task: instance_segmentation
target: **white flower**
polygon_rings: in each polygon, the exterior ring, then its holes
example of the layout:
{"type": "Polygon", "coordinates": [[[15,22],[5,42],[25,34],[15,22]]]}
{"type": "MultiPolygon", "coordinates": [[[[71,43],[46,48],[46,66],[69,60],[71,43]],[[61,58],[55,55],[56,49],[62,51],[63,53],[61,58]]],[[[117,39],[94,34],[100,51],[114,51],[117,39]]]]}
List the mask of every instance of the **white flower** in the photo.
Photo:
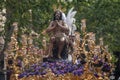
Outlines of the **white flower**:
{"type": "Polygon", "coordinates": [[[5,22],[6,21],[6,17],[4,16],[2,16],[2,20],[5,22]]]}
{"type": "Polygon", "coordinates": [[[5,24],[2,24],[2,26],[5,26],[5,24]]]}
{"type": "Polygon", "coordinates": [[[6,13],[6,9],[5,7],[2,11],[2,13],[6,13]]]}
{"type": "Polygon", "coordinates": [[[67,1],[72,2],[74,0],[69,0],[67,1]]]}
{"type": "Polygon", "coordinates": [[[72,62],[72,57],[69,53],[68,55],[68,61],[71,62],[72,62]]]}

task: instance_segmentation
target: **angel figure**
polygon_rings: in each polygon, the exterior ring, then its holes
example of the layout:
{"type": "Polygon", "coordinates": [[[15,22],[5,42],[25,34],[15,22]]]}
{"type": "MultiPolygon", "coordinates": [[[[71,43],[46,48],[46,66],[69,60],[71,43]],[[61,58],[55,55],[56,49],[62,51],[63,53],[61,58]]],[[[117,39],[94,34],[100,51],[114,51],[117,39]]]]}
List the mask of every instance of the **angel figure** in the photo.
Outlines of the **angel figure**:
{"type": "Polygon", "coordinates": [[[74,8],[72,7],[68,12],[66,17],[65,13],[62,13],[62,18],[67,25],[68,25],[69,29],[69,35],[71,36],[75,36],[74,32],[76,31],[74,30],[77,30],[75,23],[76,19],[74,18],[77,12],[78,11],[73,11],[74,8]]]}
{"type": "MultiPolygon", "coordinates": [[[[70,46],[72,50],[70,50],[72,51],[68,53],[71,53],[73,52],[73,48],[75,44],[75,30],[77,30],[75,23],[76,19],[74,18],[77,12],[78,11],[73,11],[74,8],[72,7],[68,12],[66,16],[65,13],[62,13],[62,18],[67,25],[68,25],[69,29],[69,48],[70,46]]],[[[72,61],[72,55],[70,54],[68,54],[68,61],[72,61]]]]}

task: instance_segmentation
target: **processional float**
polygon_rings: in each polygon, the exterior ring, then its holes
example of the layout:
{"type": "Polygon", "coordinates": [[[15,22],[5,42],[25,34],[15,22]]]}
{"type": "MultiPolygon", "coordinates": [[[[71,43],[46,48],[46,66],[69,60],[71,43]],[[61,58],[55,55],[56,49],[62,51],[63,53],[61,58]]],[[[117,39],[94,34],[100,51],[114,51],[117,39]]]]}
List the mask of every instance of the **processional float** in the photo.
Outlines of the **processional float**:
{"type": "Polygon", "coordinates": [[[14,23],[15,25],[14,31],[11,38],[11,42],[8,44],[8,48],[6,52],[7,53],[6,63],[7,68],[10,72],[7,74],[10,75],[10,80],[109,80],[109,76],[112,71],[114,68],[114,66],[111,61],[112,58],[111,55],[108,50],[108,47],[103,45],[103,38],[100,38],[99,44],[96,44],[95,33],[91,32],[86,32],[86,19],[82,19],[81,22],[81,35],[80,33],[76,31],[75,19],[74,17],[76,13],[77,12],[72,10],[74,9],[72,8],[68,11],[67,18],[63,12],[62,15],[62,19],[69,27],[69,38],[68,38],[72,43],[72,45],[67,45],[67,47],[65,48],[67,52],[65,53],[67,57],[63,59],[55,59],[47,57],[46,56],[46,51],[47,53],[49,43],[46,42],[46,37],[43,38],[43,48],[41,49],[33,45],[33,38],[39,35],[32,33],[29,35],[25,35],[24,33],[21,37],[21,41],[22,47],[20,47],[18,46],[17,37],[17,27],[18,27],[16,23],[14,23]],[[13,74],[8,74],[11,73],[13,74]]]}

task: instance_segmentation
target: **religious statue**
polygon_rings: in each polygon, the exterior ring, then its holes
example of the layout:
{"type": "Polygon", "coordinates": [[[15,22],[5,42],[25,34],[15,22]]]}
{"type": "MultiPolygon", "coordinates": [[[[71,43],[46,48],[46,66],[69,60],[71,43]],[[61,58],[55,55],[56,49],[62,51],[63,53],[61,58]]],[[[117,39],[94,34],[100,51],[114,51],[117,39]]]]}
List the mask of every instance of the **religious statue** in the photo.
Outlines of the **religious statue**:
{"type": "MultiPolygon", "coordinates": [[[[73,18],[76,13],[77,12],[72,12],[73,8],[68,12],[67,18],[65,15],[62,11],[58,10],[57,9],[54,13],[54,17],[52,21],[51,20],[49,27],[45,30],[45,34],[46,32],[50,37],[50,41],[48,50],[49,56],[49,57],[53,57],[55,56],[53,55],[57,55],[55,57],[59,58],[62,58],[62,55],[60,55],[66,51],[64,50],[68,47],[67,46],[70,42],[70,36],[73,36],[74,31],[72,30],[76,30],[76,28],[75,24],[72,23],[75,22],[75,19],[73,18]],[[69,20],[71,19],[72,21],[69,20]]],[[[63,57],[65,55],[64,53],[63,57]]]]}
{"type": "Polygon", "coordinates": [[[62,19],[62,12],[59,10],[57,10],[56,12],[55,10],[54,17],[53,21],[51,21],[49,26],[46,30],[47,33],[50,34],[50,40],[49,51],[49,55],[52,57],[53,56],[52,51],[53,47],[57,47],[58,48],[58,52],[57,55],[58,53],[57,57],[60,58],[61,58],[61,53],[64,46],[67,41],[69,30],[68,26],[66,24],[62,19]]]}

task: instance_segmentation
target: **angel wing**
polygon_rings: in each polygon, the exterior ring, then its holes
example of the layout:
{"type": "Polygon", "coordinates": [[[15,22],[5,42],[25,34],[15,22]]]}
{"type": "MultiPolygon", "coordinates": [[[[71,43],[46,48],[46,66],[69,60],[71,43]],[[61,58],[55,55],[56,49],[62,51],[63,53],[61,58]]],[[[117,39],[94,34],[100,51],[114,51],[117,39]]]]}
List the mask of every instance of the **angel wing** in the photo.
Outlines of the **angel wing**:
{"type": "Polygon", "coordinates": [[[66,23],[69,27],[69,35],[74,35],[74,31],[77,29],[75,23],[76,19],[74,17],[77,12],[78,11],[73,11],[74,8],[72,7],[68,12],[66,17],[64,12],[63,14],[62,12],[62,17],[64,21],[65,23],[66,21],[66,23]]]}

